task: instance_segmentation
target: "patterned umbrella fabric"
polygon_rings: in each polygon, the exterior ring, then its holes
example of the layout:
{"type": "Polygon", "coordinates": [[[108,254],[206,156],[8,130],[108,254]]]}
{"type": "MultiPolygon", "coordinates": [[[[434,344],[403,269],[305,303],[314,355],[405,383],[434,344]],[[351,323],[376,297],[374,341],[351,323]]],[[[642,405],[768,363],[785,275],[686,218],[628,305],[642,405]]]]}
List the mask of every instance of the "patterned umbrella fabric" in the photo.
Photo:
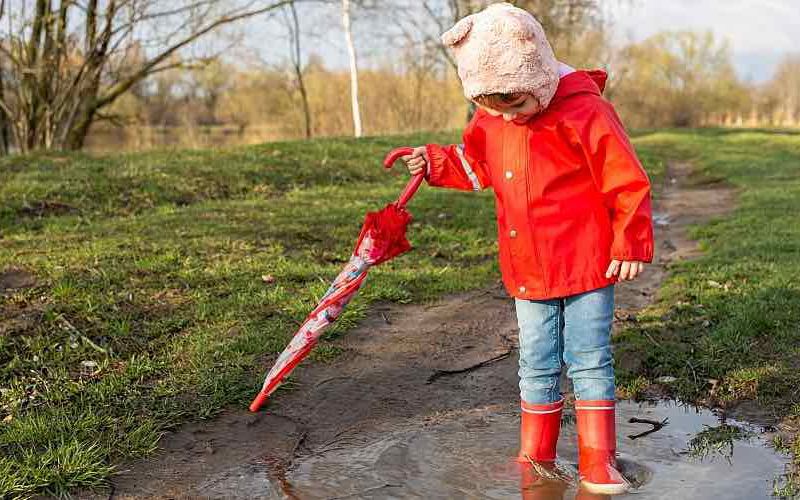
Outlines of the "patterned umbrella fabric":
{"type": "MultiPolygon", "coordinates": [[[[361,232],[350,260],[332,283],[315,309],[311,312],[277,360],[267,376],[261,390],[250,406],[250,410],[254,412],[258,410],[296,365],[302,361],[314,347],[322,334],[339,316],[364,283],[369,269],[410,250],[411,246],[406,237],[406,229],[411,220],[411,214],[404,207],[418,189],[424,177],[420,174],[412,178],[396,202],[389,204],[381,210],[367,213],[361,232]]],[[[399,157],[411,153],[411,148],[399,148],[391,152],[384,161],[384,166],[389,169],[399,157]]]]}

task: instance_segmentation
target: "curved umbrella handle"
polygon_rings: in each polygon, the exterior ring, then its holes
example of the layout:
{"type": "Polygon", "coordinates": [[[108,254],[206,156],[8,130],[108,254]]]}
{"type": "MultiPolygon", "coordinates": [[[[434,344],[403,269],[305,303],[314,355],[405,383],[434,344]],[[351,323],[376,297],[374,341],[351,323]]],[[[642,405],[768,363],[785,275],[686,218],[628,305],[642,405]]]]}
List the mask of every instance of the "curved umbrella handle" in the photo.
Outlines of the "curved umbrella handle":
{"type": "MultiPolygon", "coordinates": [[[[424,172],[422,172],[413,176],[395,203],[399,208],[403,208],[414,195],[424,180],[424,172]]],[[[396,161],[401,157],[412,153],[415,148],[407,147],[401,147],[393,150],[388,153],[384,160],[384,167],[387,169],[391,169],[396,161]]]]}

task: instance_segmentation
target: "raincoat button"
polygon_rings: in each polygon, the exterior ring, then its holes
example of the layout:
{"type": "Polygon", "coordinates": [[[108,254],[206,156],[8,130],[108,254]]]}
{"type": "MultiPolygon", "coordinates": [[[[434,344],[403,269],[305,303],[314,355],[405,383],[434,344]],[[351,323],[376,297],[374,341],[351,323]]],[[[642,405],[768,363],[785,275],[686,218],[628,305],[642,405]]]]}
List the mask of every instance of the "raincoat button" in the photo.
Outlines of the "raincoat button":
{"type": "Polygon", "coordinates": [[[526,287],[524,286],[520,286],[519,289],[520,293],[525,293],[526,291],[526,287]]]}
{"type": "Polygon", "coordinates": [[[517,231],[515,230],[511,230],[509,234],[511,238],[515,238],[517,235],[517,231]]]}
{"type": "Polygon", "coordinates": [[[511,179],[513,176],[513,172],[509,170],[505,172],[505,176],[507,179],[511,179]]]}

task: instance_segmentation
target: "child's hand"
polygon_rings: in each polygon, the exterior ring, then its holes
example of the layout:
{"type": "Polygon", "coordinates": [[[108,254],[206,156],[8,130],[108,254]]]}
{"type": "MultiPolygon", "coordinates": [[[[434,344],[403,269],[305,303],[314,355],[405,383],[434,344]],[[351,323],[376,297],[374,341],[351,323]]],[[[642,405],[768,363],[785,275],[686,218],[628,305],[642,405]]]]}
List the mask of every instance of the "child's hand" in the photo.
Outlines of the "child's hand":
{"type": "Polygon", "coordinates": [[[420,173],[424,173],[427,169],[427,155],[425,146],[421,146],[414,149],[412,153],[401,158],[406,164],[409,172],[412,176],[420,173]]]}
{"type": "Polygon", "coordinates": [[[623,281],[636,279],[644,270],[644,263],[640,261],[628,261],[612,260],[606,272],[606,278],[610,278],[613,276],[618,276],[619,280],[623,281]]]}

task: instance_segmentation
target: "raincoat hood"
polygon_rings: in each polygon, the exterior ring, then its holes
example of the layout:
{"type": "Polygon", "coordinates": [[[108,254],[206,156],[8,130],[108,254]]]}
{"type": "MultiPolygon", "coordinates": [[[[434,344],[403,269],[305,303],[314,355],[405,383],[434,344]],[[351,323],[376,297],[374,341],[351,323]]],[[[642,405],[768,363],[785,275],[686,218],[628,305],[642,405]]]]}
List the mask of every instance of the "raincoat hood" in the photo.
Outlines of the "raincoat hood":
{"type": "Polygon", "coordinates": [[[550,105],[554,106],[568,97],[578,94],[586,93],[601,96],[605,88],[607,77],[607,73],[603,70],[579,70],[567,74],[561,77],[555,94],[550,105]]]}

